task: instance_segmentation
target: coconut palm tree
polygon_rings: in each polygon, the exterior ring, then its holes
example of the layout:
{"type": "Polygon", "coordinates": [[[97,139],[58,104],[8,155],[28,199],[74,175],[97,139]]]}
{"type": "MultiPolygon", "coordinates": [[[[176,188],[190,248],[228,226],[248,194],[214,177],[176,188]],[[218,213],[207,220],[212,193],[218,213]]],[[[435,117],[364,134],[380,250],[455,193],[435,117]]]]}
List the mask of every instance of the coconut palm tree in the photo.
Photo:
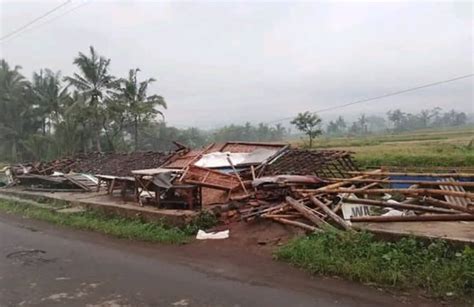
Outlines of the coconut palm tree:
{"type": "Polygon", "coordinates": [[[66,87],[61,87],[61,81],[60,72],[54,72],[48,69],[44,69],[37,73],[34,72],[31,85],[31,92],[34,103],[38,105],[42,124],[42,132],[44,136],[48,127],[48,133],[51,133],[53,125],[57,126],[60,121],[61,110],[66,103],[71,98],[66,87]]]}
{"type": "Polygon", "coordinates": [[[28,82],[20,72],[21,66],[15,66],[12,70],[6,60],[0,60],[0,137],[2,150],[9,151],[8,155],[10,159],[15,160],[19,158],[19,146],[21,146],[21,139],[30,131],[34,132],[36,128],[35,122],[32,120],[31,111],[26,98],[27,94],[28,82]]]}
{"type": "Polygon", "coordinates": [[[66,77],[65,80],[72,86],[76,88],[79,93],[86,98],[88,116],[90,123],[90,128],[94,131],[97,150],[101,152],[100,136],[103,124],[103,118],[106,107],[104,101],[111,96],[113,92],[115,78],[109,72],[110,60],[98,54],[91,45],[89,55],[80,52],[73,62],[79,70],[79,73],[74,73],[73,76],[66,77]]]}
{"type": "Polygon", "coordinates": [[[137,75],[140,70],[139,68],[129,70],[129,74],[127,79],[123,78],[119,80],[119,83],[117,99],[123,102],[127,111],[128,121],[131,127],[135,150],[137,150],[139,145],[139,132],[140,128],[143,124],[148,123],[158,115],[160,115],[164,118],[164,113],[156,108],[158,107],[167,108],[167,105],[163,97],[155,94],[148,96],[147,92],[150,84],[157,80],[150,78],[140,82],[139,83],[137,75]]]}

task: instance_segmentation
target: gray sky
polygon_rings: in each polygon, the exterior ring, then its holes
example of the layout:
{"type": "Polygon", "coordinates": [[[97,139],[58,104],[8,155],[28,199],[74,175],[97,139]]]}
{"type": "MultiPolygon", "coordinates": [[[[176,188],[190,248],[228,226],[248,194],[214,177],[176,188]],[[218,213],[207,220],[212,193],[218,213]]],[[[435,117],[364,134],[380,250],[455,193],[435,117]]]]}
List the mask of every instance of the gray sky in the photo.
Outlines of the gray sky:
{"type": "MultiPolygon", "coordinates": [[[[289,2],[201,1],[185,2],[137,1],[88,1],[85,5],[55,20],[39,22],[33,29],[0,43],[0,56],[13,65],[21,65],[26,76],[30,77],[33,71],[47,67],[67,75],[75,71],[72,61],[79,51],[86,52],[90,45],[112,60],[112,73],[124,77],[130,68],[140,67],[142,78],[154,77],[158,80],[149,92],[163,95],[169,104],[166,114],[168,123],[179,127],[194,126],[209,128],[227,123],[264,122],[292,115],[300,111],[314,110],[471,73],[473,69],[473,7],[471,2],[289,2]]],[[[473,91],[474,77],[439,86],[321,114],[326,119],[337,115],[356,116],[362,113],[383,113],[394,108],[412,111],[439,106],[474,113],[473,91]]],[[[65,1],[0,1],[0,33],[4,35],[65,1]]],[[[73,0],[71,4],[49,17],[53,19],[85,1],[73,0]]]]}

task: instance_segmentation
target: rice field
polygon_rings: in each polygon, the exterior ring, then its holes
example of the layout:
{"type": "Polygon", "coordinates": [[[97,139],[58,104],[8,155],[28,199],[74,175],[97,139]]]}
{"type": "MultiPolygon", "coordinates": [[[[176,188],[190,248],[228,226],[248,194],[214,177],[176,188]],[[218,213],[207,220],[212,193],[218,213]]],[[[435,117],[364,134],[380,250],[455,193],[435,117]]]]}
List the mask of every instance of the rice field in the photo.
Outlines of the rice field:
{"type": "Polygon", "coordinates": [[[412,132],[399,134],[390,134],[361,137],[348,137],[328,138],[322,137],[316,140],[314,148],[329,149],[342,149],[352,151],[357,161],[361,167],[378,167],[382,166],[415,167],[474,167],[474,126],[469,126],[461,128],[420,130],[412,132]]]}

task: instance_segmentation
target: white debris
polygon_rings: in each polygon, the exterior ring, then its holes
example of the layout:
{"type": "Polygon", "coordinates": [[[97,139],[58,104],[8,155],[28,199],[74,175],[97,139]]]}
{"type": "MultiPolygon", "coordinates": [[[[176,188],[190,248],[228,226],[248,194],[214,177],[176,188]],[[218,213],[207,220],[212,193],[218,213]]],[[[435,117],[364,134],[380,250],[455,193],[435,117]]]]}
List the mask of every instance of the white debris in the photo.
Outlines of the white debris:
{"type": "Polygon", "coordinates": [[[215,239],[225,239],[229,237],[229,230],[222,231],[218,232],[214,232],[206,233],[205,231],[201,230],[199,230],[197,234],[196,239],[200,240],[215,239]]]}
{"type": "Polygon", "coordinates": [[[384,216],[402,216],[406,214],[402,211],[397,210],[392,208],[387,208],[388,210],[389,211],[381,215],[384,216]]]}

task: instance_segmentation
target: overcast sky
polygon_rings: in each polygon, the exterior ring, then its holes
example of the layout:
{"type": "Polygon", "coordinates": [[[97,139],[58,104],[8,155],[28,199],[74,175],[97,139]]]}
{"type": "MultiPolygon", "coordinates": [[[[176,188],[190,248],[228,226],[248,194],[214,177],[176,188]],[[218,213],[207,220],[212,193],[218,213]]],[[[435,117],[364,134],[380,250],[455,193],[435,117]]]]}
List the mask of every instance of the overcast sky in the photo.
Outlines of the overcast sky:
{"type": "MultiPolygon", "coordinates": [[[[72,61],[79,51],[86,52],[91,44],[104,56],[111,58],[111,73],[124,77],[130,68],[140,67],[142,78],[155,77],[157,81],[149,92],[163,95],[170,106],[166,113],[168,123],[179,127],[194,126],[209,128],[232,122],[265,122],[293,115],[298,112],[319,109],[472,73],[473,69],[473,7],[471,1],[459,2],[293,2],[200,1],[184,2],[138,1],[85,1],[73,0],[68,5],[31,29],[0,43],[0,58],[4,58],[12,65],[21,65],[26,76],[30,77],[33,71],[47,67],[67,75],[75,71],[72,61]]],[[[474,77],[418,91],[320,114],[327,119],[339,114],[353,116],[368,113],[384,114],[387,110],[397,108],[412,112],[437,106],[470,112],[474,111],[473,93],[474,77]]],[[[0,32],[3,36],[65,1],[0,1],[0,32]]]]}

